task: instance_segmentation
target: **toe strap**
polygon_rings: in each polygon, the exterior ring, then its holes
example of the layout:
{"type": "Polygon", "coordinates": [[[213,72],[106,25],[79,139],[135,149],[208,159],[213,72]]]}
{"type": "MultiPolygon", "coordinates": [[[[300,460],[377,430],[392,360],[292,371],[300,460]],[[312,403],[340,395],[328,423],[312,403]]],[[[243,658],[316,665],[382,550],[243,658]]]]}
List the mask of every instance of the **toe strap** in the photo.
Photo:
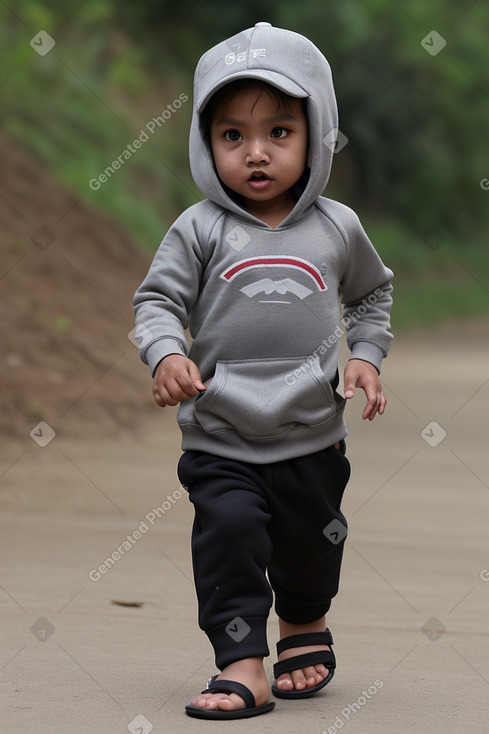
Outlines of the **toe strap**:
{"type": "Polygon", "coordinates": [[[273,671],[276,678],[285,673],[289,673],[295,670],[317,665],[322,664],[329,669],[334,669],[336,663],[333,651],[317,651],[294,656],[277,663],[273,667],[273,671]]]}
{"type": "Polygon", "coordinates": [[[216,675],[207,682],[206,688],[201,693],[235,693],[241,697],[245,702],[246,708],[255,708],[256,704],[254,695],[249,688],[239,682],[220,679],[215,681],[216,675]]]}

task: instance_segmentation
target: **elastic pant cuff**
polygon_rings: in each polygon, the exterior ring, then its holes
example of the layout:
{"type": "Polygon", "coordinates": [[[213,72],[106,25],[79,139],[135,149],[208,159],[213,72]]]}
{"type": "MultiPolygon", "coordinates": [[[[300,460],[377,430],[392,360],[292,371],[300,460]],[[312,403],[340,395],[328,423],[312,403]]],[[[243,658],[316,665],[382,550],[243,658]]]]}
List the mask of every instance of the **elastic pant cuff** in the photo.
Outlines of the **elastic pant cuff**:
{"type": "Polygon", "coordinates": [[[221,670],[233,662],[243,659],[256,656],[267,657],[270,653],[268,646],[266,630],[267,624],[267,619],[262,617],[241,617],[237,616],[225,625],[218,626],[205,631],[214,649],[216,666],[221,670]]]}
{"type": "Polygon", "coordinates": [[[291,624],[307,624],[320,618],[326,614],[330,609],[332,600],[328,599],[324,600],[321,604],[316,603],[305,606],[303,602],[300,604],[276,596],[275,601],[275,610],[277,614],[282,620],[291,624]]]}

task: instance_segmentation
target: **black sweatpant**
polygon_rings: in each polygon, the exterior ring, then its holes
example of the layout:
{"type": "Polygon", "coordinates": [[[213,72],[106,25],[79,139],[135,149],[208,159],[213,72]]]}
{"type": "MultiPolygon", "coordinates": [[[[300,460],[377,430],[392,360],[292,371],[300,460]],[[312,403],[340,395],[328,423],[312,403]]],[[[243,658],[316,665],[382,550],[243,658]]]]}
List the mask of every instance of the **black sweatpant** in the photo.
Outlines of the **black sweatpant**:
{"type": "Polygon", "coordinates": [[[241,462],[198,451],[185,451],[178,464],[179,478],[196,510],[192,532],[192,562],[199,609],[199,626],[208,636],[215,652],[216,666],[221,670],[232,662],[248,657],[268,655],[266,625],[274,594],[276,614],[289,623],[304,624],[318,619],[327,612],[338,589],[341,563],[347,523],[340,509],[343,492],[350,475],[350,463],[344,454],[345,446],[342,440],[339,449],[331,447],[309,455],[265,465],[241,462]]]}

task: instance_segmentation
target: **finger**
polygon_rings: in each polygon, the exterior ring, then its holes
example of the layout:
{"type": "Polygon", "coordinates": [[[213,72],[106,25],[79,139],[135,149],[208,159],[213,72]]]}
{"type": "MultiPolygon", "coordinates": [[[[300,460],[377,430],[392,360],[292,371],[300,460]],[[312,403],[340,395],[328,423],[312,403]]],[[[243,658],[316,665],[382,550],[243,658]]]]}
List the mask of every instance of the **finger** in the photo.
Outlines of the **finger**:
{"type": "Polygon", "coordinates": [[[200,372],[196,364],[191,362],[189,366],[189,375],[193,386],[196,392],[207,389],[203,383],[200,372]]]}
{"type": "Polygon", "coordinates": [[[154,392],[156,402],[163,407],[166,406],[176,406],[181,399],[185,399],[178,385],[175,381],[163,385],[159,385],[154,388],[154,392]],[[158,394],[160,403],[156,398],[158,394]],[[178,397],[180,393],[183,397],[178,397]]]}
{"type": "Polygon", "coordinates": [[[348,399],[352,398],[355,394],[356,388],[356,381],[347,378],[345,379],[344,388],[344,393],[346,398],[348,399]]]}
{"type": "MultiPolygon", "coordinates": [[[[191,377],[190,372],[184,372],[176,376],[175,380],[177,387],[180,391],[178,396],[179,400],[186,400],[196,395],[200,388],[195,387],[194,382],[191,377]]],[[[172,397],[177,397],[176,392],[172,397]]]]}
{"type": "Polygon", "coordinates": [[[367,412],[368,407],[369,409],[369,404],[366,406],[363,417],[369,419],[370,421],[374,419],[377,414],[381,415],[384,413],[387,402],[387,400],[382,390],[377,393],[375,405],[367,412]]]}
{"type": "Polygon", "coordinates": [[[378,391],[373,392],[367,388],[363,388],[367,398],[367,403],[365,407],[362,415],[362,419],[367,419],[372,420],[378,412],[380,394],[376,392],[378,391]]]}
{"type": "Polygon", "coordinates": [[[160,394],[158,390],[153,390],[153,396],[156,403],[159,407],[166,407],[166,404],[160,394]]]}

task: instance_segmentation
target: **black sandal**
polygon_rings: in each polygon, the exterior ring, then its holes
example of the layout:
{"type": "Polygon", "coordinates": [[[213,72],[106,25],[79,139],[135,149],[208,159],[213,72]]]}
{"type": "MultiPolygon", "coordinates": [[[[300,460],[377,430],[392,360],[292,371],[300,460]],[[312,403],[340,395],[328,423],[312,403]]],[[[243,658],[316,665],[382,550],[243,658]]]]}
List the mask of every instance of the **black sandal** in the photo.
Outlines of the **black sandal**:
{"type": "MultiPolygon", "coordinates": [[[[276,663],[273,667],[275,679],[285,673],[289,673],[295,670],[310,666],[322,664],[329,670],[329,674],[319,683],[312,687],[300,690],[281,690],[275,683],[271,689],[274,696],[285,699],[304,698],[311,697],[330,682],[334,674],[336,662],[332,649],[301,654],[276,663]]],[[[292,648],[310,645],[333,645],[333,638],[328,627],[325,632],[296,634],[283,639],[277,643],[277,656],[283,651],[292,648]]]]}
{"type": "Polygon", "coordinates": [[[260,706],[256,706],[255,697],[248,687],[236,681],[220,680],[216,680],[217,674],[208,680],[205,689],[200,693],[235,693],[244,699],[247,708],[228,711],[217,709],[207,709],[199,706],[189,705],[185,707],[186,713],[190,716],[203,719],[219,719],[226,720],[233,719],[248,718],[266,713],[275,707],[275,702],[269,702],[260,706]]]}

